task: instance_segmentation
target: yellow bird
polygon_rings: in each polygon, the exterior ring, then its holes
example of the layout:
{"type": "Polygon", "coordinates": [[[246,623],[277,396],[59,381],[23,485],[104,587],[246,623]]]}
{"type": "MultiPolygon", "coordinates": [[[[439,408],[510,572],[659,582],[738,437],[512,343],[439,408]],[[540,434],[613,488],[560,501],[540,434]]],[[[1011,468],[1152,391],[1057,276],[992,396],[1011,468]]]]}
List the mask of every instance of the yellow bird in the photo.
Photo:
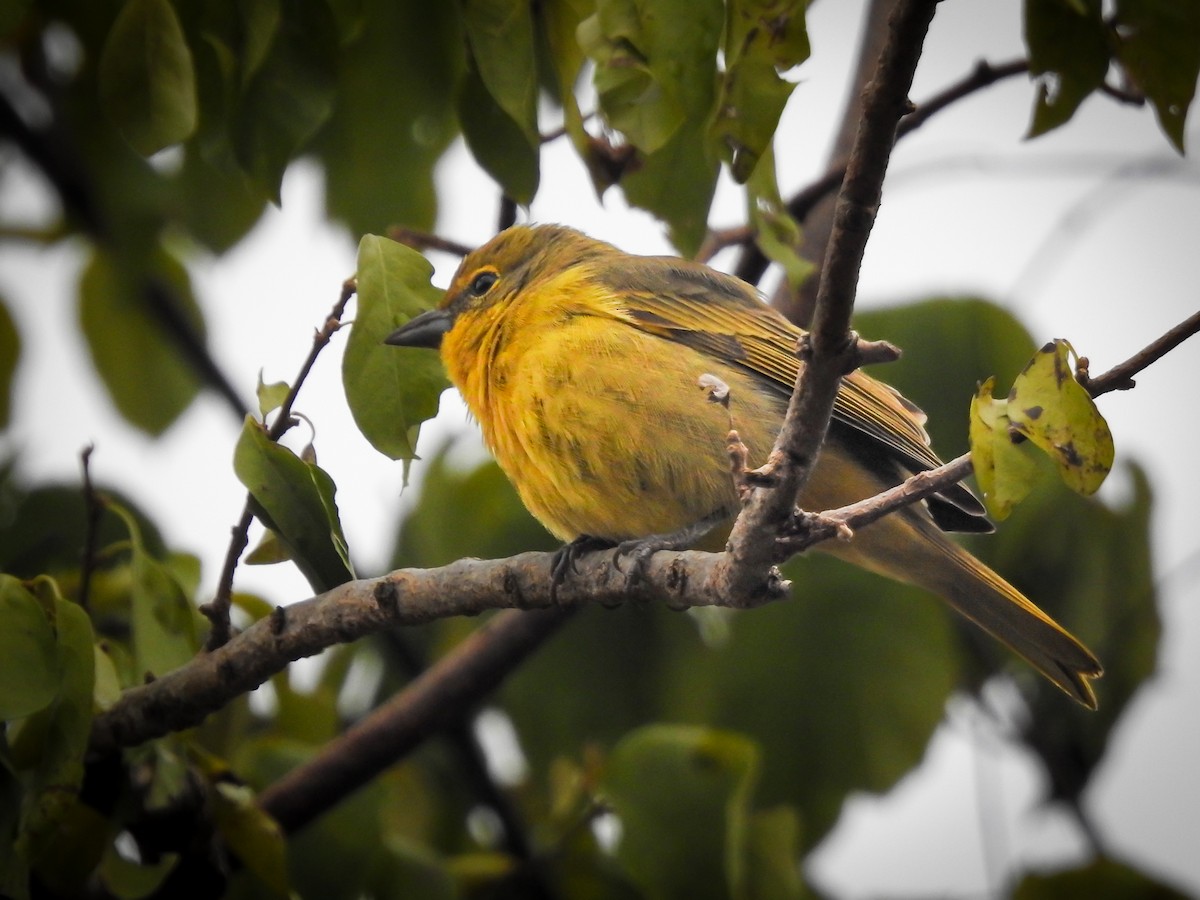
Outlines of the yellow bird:
{"type": "MultiPolygon", "coordinates": [[[[714,374],[731,387],[731,411],[754,466],[764,461],[778,433],[797,374],[796,342],[802,331],[762,302],[752,286],[700,264],[678,258],[633,256],[564,226],[511,227],[465,257],[438,308],[413,318],[386,340],[391,345],[439,348],[448,373],[481,426],[487,443],[530,512],[559,538],[581,547],[590,542],[618,543],[653,536],[655,548],[686,545],[714,523],[731,521],[739,509],[725,447],[730,413],[705,399],[696,382],[701,374],[714,374]]],[[[824,542],[820,548],[872,571],[930,590],[1018,653],[1055,684],[1089,709],[1097,705],[1089,680],[1102,674],[1100,663],[1076,638],[941,531],[991,531],[978,501],[964,486],[960,485],[858,530],[850,542],[824,542]]],[[[824,447],[798,505],[813,511],[836,508],[874,495],[915,472],[941,465],[929,446],[922,412],[888,386],[857,370],[843,380],[824,447]]]]}

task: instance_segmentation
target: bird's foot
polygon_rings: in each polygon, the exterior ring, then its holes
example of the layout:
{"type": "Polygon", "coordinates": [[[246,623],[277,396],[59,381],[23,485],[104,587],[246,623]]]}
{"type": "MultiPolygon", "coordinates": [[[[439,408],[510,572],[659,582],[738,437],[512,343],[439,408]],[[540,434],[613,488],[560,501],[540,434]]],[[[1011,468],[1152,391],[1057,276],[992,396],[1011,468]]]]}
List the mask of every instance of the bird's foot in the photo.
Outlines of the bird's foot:
{"type": "Polygon", "coordinates": [[[565,544],[556,551],[552,560],[552,576],[550,592],[552,602],[557,603],[557,590],[570,574],[576,573],[578,560],[585,554],[597,550],[607,549],[615,546],[613,541],[584,534],[565,544]]]}

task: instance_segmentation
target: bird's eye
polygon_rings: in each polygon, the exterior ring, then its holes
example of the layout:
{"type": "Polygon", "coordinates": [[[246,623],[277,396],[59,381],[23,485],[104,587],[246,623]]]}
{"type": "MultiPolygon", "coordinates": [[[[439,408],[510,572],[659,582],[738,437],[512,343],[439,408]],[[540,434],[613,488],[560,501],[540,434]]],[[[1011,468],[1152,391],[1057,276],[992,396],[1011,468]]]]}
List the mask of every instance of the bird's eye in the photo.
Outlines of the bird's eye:
{"type": "Polygon", "coordinates": [[[491,289],[498,279],[498,274],[493,271],[483,271],[476,275],[470,284],[469,290],[471,294],[477,297],[482,297],[491,289]]]}

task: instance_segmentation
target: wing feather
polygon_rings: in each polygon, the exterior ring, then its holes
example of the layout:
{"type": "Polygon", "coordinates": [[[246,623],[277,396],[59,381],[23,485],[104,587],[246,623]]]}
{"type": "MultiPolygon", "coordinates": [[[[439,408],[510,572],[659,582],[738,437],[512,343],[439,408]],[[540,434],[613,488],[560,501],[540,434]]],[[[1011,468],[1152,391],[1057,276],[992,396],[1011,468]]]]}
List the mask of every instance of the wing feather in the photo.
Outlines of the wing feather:
{"type": "MultiPolygon", "coordinates": [[[[638,257],[636,266],[597,268],[593,276],[607,288],[610,314],[644,331],[686,345],[738,367],[757,378],[785,401],[791,394],[799,367],[794,350],[802,331],[760,300],[754,289],[740,280],[695,263],[671,257],[638,257]],[[671,295],[664,295],[658,288],[666,282],[674,285],[671,295]]],[[[858,370],[844,378],[833,412],[834,420],[855,432],[909,471],[922,471],[943,464],[930,447],[923,412],[894,389],[858,370]]],[[[939,525],[957,530],[991,530],[980,503],[969,490],[958,484],[938,497],[929,505],[939,525]]]]}

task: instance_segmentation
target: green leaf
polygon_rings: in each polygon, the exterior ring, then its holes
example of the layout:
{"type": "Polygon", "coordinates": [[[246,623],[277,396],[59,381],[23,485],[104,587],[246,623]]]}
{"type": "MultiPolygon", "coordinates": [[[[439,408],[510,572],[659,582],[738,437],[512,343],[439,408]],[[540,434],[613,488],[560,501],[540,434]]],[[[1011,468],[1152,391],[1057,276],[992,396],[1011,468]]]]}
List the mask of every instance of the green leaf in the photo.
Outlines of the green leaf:
{"type": "Polygon", "coordinates": [[[252,496],[257,506],[256,514],[285,543],[292,558],[317,592],[323,592],[354,578],[334,499],[335,487],[328,474],[314,463],[305,462],[288,449],[270,440],[261,426],[248,416],[234,452],[234,468],[236,475],[252,496]]]}
{"type": "Polygon", "coordinates": [[[41,603],[14,577],[0,573],[0,659],[5,660],[0,670],[0,721],[22,718],[48,706],[58,694],[61,675],[55,629],[41,603]]]}
{"type": "Polygon", "coordinates": [[[811,53],[805,22],[805,0],[734,0],[728,4],[724,48],[726,67],[721,79],[720,97],[711,130],[737,182],[745,183],[770,145],[784,107],[795,85],[779,77],[779,72],[801,64],[811,53]]]}
{"type": "Polygon", "coordinates": [[[227,780],[218,780],[212,785],[213,815],[217,829],[231,850],[252,873],[277,897],[286,898],[290,895],[284,836],[279,824],[257,805],[254,793],[249,787],[232,783],[227,780]]]}
{"type": "Polygon", "coordinates": [[[537,82],[533,19],[530,5],[522,0],[463,0],[463,24],[481,80],[504,112],[527,133],[537,135],[536,113],[537,82]]]}
{"type": "Polygon", "coordinates": [[[1069,120],[1086,97],[1103,84],[1109,67],[1111,51],[1110,31],[1103,21],[1100,0],[1025,0],[1024,9],[1025,40],[1030,53],[1030,74],[1039,79],[1036,104],[1028,136],[1033,137],[1047,132],[1069,120]]]}
{"type": "MultiPolygon", "coordinates": [[[[0,523],[0,569],[28,580],[44,572],[77,571],[86,537],[88,513],[83,495],[78,485],[39,487],[23,495],[10,496],[12,521],[0,523]]],[[[108,486],[98,483],[96,488],[134,513],[138,520],[147,544],[156,553],[163,552],[162,540],[157,530],[130,500],[108,486]]],[[[100,548],[126,539],[127,531],[124,522],[105,506],[95,529],[95,545],[100,548]]],[[[93,574],[104,575],[102,567],[93,574]]]]}
{"type": "Polygon", "coordinates": [[[580,44],[596,66],[594,79],[604,119],[644,155],[621,179],[627,199],[666,221],[670,227],[672,241],[686,255],[693,255],[703,239],[719,166],[707,127],[715,105],[716,58],[724,17],[723,4],[717,0],[600,0],[595,14],[582,22],[578,30],[580,44]]]}
{"type": "Polygon", "coordinates": [[[199,381],[151,312],[150,279],[160,279],[172,288],[171,298],[180,307],[175,311],[203,337],[203,322],[191,290],[187,271],[175,260],[161,251],[145,268],[120,260],[100,250],[95,250],[82,272],[80,284],[80,323],[97,370],[118,410],[127,421],[154,436],[162,433],[186,409],[198,392],[199,381]]]}
{"type": "Polygon", "coordinates": [[[646,209],[666,222],[670,229],[670,239],[683,256],[694,256],[707,233],[707,222],[719,172],[719,163],[712,148],[704,125],[689,122],[660,150],[632,164],[620,181],[627,199],[631,204],[646,209]]]}
{"type": "Polygon", "coordinates": [[[267,196],[237,164],[227,143],[221,144],[224,154],[206,154],[199,152],[193,141],[186,148],[183,164],[176,178],[182,215],[192,236],[216,254],[224,253],[240,241],[260,219],[267,202],[267,196]]]}
{"type": "Polygon", "coordinates": [[[115,845],[110,845],[101,862],[99,874],[106,888],[121,900],[140,900],[155,893],[179,862],[179,855],[175,853],[164,853],[156,863],[146,864],[139,864],[126,859],[116,850],[115,845]]]}
{"type": "Polygon", "coordinates": [[[526,206],[532,201],[539,183],[539,139],[521,128],[497,103],[487,89],[478,72],[470,70],[463,81],[457,106],[464,137],[476,160],[500,185],[507,196],[526,206]]]}
{"type": "Polygon", "coordinates": [[[797,812],[791,807],[783,806],[754,813],[750,818],[746,842],[747,897],[757,900],[798,900],[808,896],[799,870],[800,824],[797,812]]]}
{"type": "Polygon", "coordinates": [[[116,664],[107,647],[98,643],[94,648],[95,681],[93,695],[94,707],[97,712],[109,709],[120,699],[122,688],[116,664]]]}
{"type": "Polygon", "coordinates": [[[525,0],[464,0],[463,21],[474,65],[464,84],[459,104],[459,115],[468,144],[479,163],[496,178],[509,196],[526,206],[531,202],[538,185],[538,156],[540,145],[537,123],[537,61],[531,5],[525,0]]]}
{"type": "Polygon", "coordinates": [[[241,53],[240,58],[240,76],[242,85],[247,86],[262,67],[276,39],[281,26],[282,12],[281,0],[238,0],[233,9],[238,18],[241,53]]]}
{"type": "MultiPolygon", "coordinates": [[[[33,855],[34,883],[42,887],[51,897],[79,897],[85,895],[93,875],[114,835],[114,822],[89,805],[80,801],[72,788],[68,788],[51,802],[62,809],[54,814],[53,824],[43,823],[35,837],[31,836],[30,847],[33,855]]],[[[43,795],[43,800],[49,799],[55,785],[43,795]]]]}
{"type": "Polygon", "coordinates": [[[620,820],[622,836],[615,855],[648,897],[739,896],[743,889],[748,806],[757,771],[758,751],[754,743],[740,735],[699,727],[651,725],[631,733],[615,747],[605,765],[599,787],[600,795],[620,820]]]}
{"type": "Polygon", "coordinates": [[[959,684],[961,661],[953,617],[935,597],[855,568],[821,553],[788,563],[784,575],[794,581],[793,599],[731,618],[727,637],[703,655],[666,661],[675,677],[669,715],[702,721],[752,736],[762,749],[762,776],[758,796],[767,804],[785,803],[797,807],[804,823],[804,847],[811,850],[837,821],[847,794],[857,791],[885,792],[921,761],[931,735],[943,719],[947,697],[959,684]],[[761,689],[766,682],[777,686],[769,693],[761,689]]]}
{"type": "Polygon", "coordinates": [[[0,429],[6,428],[10,421],[14,378],[20,354],[20,337],[15,324],[4,302],[0,298],[0,429]]]}
{"type": "Polygon", "coordinates": [[[245,556],[244,561],[247,565],[270,565],[292,560],[288,550],[277,534],[269,529],[266,529],[258,545],[245,556]]]}
{"type": "Polygon", "coordinates": [[[658,28],[657,17],[649,15],[649,9],[641,10],[630,0],[609,0],[597,3],[597,12],[577,26],[579,42],[596,67],[594,81],[603,113],[609,125],[623,133],[630,143],[649,154],[663,147],[685,122],[687,112],[674,80],[668,77],[666,64],[660,64],[657,70],[651,66],[650,55],[666,43],[658,28]]]}
{"type": "Polygon", "coordinates": [[[768,259],[781,266],[788,283],[794,291],[814,272],[815,264],[799,255],[802,238],[801,227],[788,210],[780,195],[776,179],[774,156],[769,144],[766,153],[754,169],[747,186],[748,217],[755,234],[755,243],[768,259]]]}
{"type": "Polygon", "coordinates": [[[1161,127],[1179,152],[1184,153],[1185,122],[1200,74],[1200,5],[1190,0],[1116,0],[1116,28],[1122,36],[1117,57],[1135,83],[1142,89],[1153,105],[1161,127]]]}
{"type": "Polygon", "coordinates": [[[1008,403],[995,400],[992,394],[995,378],[989,377],[980,387],[976,396],[972,398],[970,413],[970,438],[973,467],[989,513],[998,520],[1006,520],[1014,506],[1026,497],[1032,488],[1036,474],[1036,465],[1012,439],[1012,425],[1007,414],[1008,403]]]}
{"type": "Polygon", "coordinates": [[[11,751],[10,759],[20,768],[26,769],[24,781],[28,792],[21,827],[21,841],[34,865],[63,865],[62,844],[77,833],[72,824],[73,813],[81,807],[76,800],[84,775],[83,761],[92,723],[94,677],[94,635],[87,614],[78,606],[62,598],[47,584],[54,605],[57,636],[58,667],[61,674],[57,696],[53,703],[30,716],[16,732],[10,727],[7,735],[11,751]]]}
{"type": "Polygon", "coordinates": [[[438,205],[433,180],[434,165],[456,135],[458,128],[454,104],[465,63],[465,46],[457,3],[398,3],[393,0],[363,0],[358,35],[339,55],[337,77],[338,105],[315,142],[327,173],[327,206],[330,214],[344,221],[354,234],[382,233],[395,224],[426,230],[433,228],[438,205]]]}
{"type": "Polygon", "coordinates": [[[1091,898],[1095,900],[1186,900],[1191,894],[1183,892],[1123,863],[1101,856],[1081,868],[1046,874],[1031,873],[1025,876],[1012,895],[1013,900],[1060,900],[1064,898],[1091,898]]]}
{"type": "Polygon", "coordinates": [[[1008,400],[1007,410],[1013,429],[1047,452],[1057,463],[1064,481],[1076,492],[1087,495],[1097,491],[1113,465],[1115,453],[1113,439],[1107,424],[1087,391],[1075,379],[1069,358],[1075,351],[1065,340],[1055,340],[1042,347],[1014,382],[1008,400]]]}
{"type": "Polygon", "coordinates": [[[590,141],[584,127],[575,92],[575,88],[586,57],[577,39],[577,30],[580,24],[594,9],[594,4],[588,0],[546,0],[534,7],[536,22],[543,34],[550,65],[553,71],[558,98],[563,110],[564,128],[579,153],[584,154],[590,141]]]}
{"type": "Polygon", "coordinates": [[[736,64],[747,56],[762,56],[783,72],[802,63],[810,57],[811,49],[805,21],[806,0],[731,0],[727,5],[727,18],[724,47],[727,64],[736,64]]]}
{"type": "Polygon", "coordinates": [[[357,311],[343,360],[343,383],[348,403],[359,429],[377,450],[394,459],[413,459],[418,425],[436,414],[439,395],[449,386],[438,354],[423,349],[389,347],[382,342],[390,333],[417,314],[436,305],[442,294],[429,281],[433,268],[420,253],[385,238],[367,234],[359,244],[357,271],[357,311]]]}
{"type": "Polygon", "coordinates": [[[301,153],[332,112],[335,96],[335,65],[337,49],[336,21],[326,3],[301,0],[281,0],[282,17],[261,63],[249,78],[238,104],[232,125],[232,139],[236,156],[246,173],[277,203],[283,174],[288,164],[301,153]]]}
{"type": "Polygon", "coordinates": [[[256,392],[261,416],[265,419],[270,413],[281,406],[290,392],[290,386],[285,382],[279,381],[268,384],[263,382],[262,371],[260,370],[256,392]]]}
{"type": "Polygon", "coordinates": [[[167,565],[152,556],[146,549],[139,526],[134,516],[117,504],[110,502],[109,507],[124,520],[129,531],[131,551],[133,648],[138,673],[160,676],[187,663],[199,651],[198,614],[180,583],[167,565]]]}
{"type": "Polygon", "coordinates": [[[118,14],[101,52],[98,74],[100,96],[107,113],[120,133],[138,153],[148,156],[167,146],[183,141],[194,132],[198,119],[195,80],[192,59],[183,31],[169,0],[128,0],[118,14]]]}
{"type": "Polygon", "coordinates": [[[749,55],[727,70],[723,76],[716,116],[710,129],[713,136],[736,182],[745,184],[769,147],[782,113],[795,85],[779,77],[771,60],[749,55]]]}

